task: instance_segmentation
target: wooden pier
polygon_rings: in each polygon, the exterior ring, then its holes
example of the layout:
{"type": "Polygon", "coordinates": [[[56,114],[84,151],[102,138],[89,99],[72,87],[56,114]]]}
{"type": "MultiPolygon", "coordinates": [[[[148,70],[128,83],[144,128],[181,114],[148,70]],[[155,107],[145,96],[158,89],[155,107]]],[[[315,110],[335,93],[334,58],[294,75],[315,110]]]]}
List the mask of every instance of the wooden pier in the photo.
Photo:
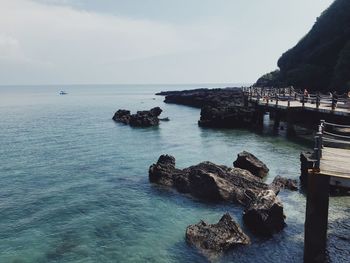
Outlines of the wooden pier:
{"type": "Polygon", "coordinates": [[[292,87],[284,88],[271,88],[249,87],[243,89],[245,105],[255,106],[256,112],[256,118],[255,123],[257,127],[263,128],[265,112],[270,112],[270,119],[274,120],[274,129],[280,129],[280,121],[285,121],[287,125],[287,135],[295,135],[295,124],[311,129],[318,129],[315,138],[315,145],[313,153],[302,153],[301,157],[302,165],[302,180],[307,186],[307,197],[305,223],[304,248],[304,263],[321,263],[326,262],[329,199],[330,191],[335,189],[346,193],[350,192],[350,98],[340,98],[332,95],[312,94],[306,94],[296,91],[292,87]]]}
{"type": "Polygon", "coordinates": [[[297,91],[292,87],[284,88],[272,88],[248,87],[242,88],[246,105],[250,104],[256,107],[256,127],[263,127],[263,119],[266,112],[270,112],[270,116],[275,122],[274,128],[278,129],[281,120],[287,122],[287,135],[295,135],[295,125],[303,126],[310,129],[315,129],[323,119],[331,123],[341,123],[350,125],[350,98],[336,98],[335,96],[318,94],[308,94],[306,97],[304,94],[297,91]]]}
{"type": "Polygon", "coordinates": [[[343,132],[339,133],[339,129],[348,130],[350,126],[328,123],[322,120],[315,137],[315,146],[313,154],[313,166],[310,170],[307,180],[307,198],[305,223],[304,262],[313,262],[317,263],[326,262],[327,235],[328,223],[329,192],[330,186],[342,188],[346,191],[350,191],[350,137],[343,132]]]}

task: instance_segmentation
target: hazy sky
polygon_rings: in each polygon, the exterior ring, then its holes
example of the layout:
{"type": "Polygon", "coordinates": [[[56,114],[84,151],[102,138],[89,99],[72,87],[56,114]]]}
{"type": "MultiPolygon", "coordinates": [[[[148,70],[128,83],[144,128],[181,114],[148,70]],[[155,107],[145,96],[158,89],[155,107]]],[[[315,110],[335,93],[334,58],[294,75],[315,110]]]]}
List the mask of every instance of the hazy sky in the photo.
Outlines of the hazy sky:
{"type": "Polygon", "coordinates": [[[322,11],[331,4],[334,0],[0,0],[0,84],[53,84],[120,83],[252,83],[262,74],[277,68],[277,60],[281,54],[294,45],[306,34],[322,11]]]}

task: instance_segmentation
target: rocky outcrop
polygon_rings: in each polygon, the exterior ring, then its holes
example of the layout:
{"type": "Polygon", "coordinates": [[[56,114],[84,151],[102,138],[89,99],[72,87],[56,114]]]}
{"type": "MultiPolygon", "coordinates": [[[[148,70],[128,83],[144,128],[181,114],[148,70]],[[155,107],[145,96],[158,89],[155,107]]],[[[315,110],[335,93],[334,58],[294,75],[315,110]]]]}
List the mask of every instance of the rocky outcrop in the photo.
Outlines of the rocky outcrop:
{"type": "Polygon", "coordinates": [[[239,153],[236,160],[233,164],[234,166],[235,167],[248,170],[249,171],[254,175],[260,178],[263,178],[268,174],[269,170],[266,165],[255,156],[248,152],[244,151],[240,153],[239,153]]]}
{"type": "Polygon", "coordinates": [[[164,102],[190,106],[194,107],[201,108],[201,116],[198,125],[204,127],[229,128],[248,128],[252,126],[254,118],[255,108],[248,104],[244,99],[243,93],[241,88],[227,88],[223,89],[202,89],[179,91],[162,92],[157,94],[166,96],[164,102]]]}
{"type": "Polygon", "coordinates": [[[253,175],[248,171],[237,168],[231,168],[221,165],[217,165],[210,162],[203,162],[197,165],[181,170],[175,168],[175,157],[167,155],[162,155],[156,164],[151,165],[149,172],[149,177],[151,182],[173,187],[183,193],[188,193],[200,199],[212,201],[226,201],[238,203],[245,205],[249,204],[261,191],[269,189],[269,186],[253,175]]]}
{"type": "Polygon", "coordinates": [[[266,236],[270,236],[282,230],[285,226],[285,216],[283,212],[283,206],[279,199],[277,199],[275,194],[273,190],[265,190],[260,192],[258,196],[251,202],[245,210],[243,214],[243,219],[245,224],[256,234],[266,236]]]}
{"type": "Polygon", "coordinates": [[[225,104],[227,105],[209,106],[210,105],[205,106],[201,109],[200,118],[198,125],[202,127],[228,128],[248,128],[252,126],[252,121],[254,118],[255,109],[239,104],[238,105],[232,104],[225,104]]]}
{"type": "Polygon", "coordinates": [[[224,89],[199,89],[179,91],[172,91],[157,93],[157,95],[161,95],[165,96],[164,103],[171,103],[190,106],[194,107],[201,108],[205,106],[214,106],[232,104],[238,105],[239,104],[243,104],[243,93],[241,88],[226,88],[224,89]]]}
{"type": "Polygon", "coordinates": [[[155,126],[159,125],[159,120],[158,116],[160,115],[162,111],[159,107],[155,107],[148,111],[139,111],[135,114],[130,114],[130,111],[121,109],[116,112],[113,117],[114,121],[123,123],[135,127],[146,127],[155,126]]]}
{"type": "Polygon", "coordinates": [[[227,212],[220,220],[217,224],[209,224],[201,220],[198,224],[188,226],[186,230],[186,241],[190,244],[196,247],[200,250],[206,252],[218,252],[225,251],[229,249],[233,248],[239,245],[246,245],[250,244],[250,240],[248,236],[244,233],[238,224],[231,217],[227,212]]]}
{"type": "Polygon", "coordinates": [[[262,182],[260,178],[255,176],[246,170],[238,168],[231,168],[223,165],[219,165],[209,162],[205,162],[183,169],[177,169],[175,165],[175,157],[167,155],[162,155],[156,164],[151,165],[149,169],[149,178],[151,182],[166,186],[172,187],[183,193],[187,193],[202,200],[215,202],[222,201],[238,203],[242,205],[246,208],[247,220],[247,225],[255,230],[255,226],[250,222],[256,222],[260,223],[260,231],[254,231],[259,234],[263,234],[267,233],[272,234],[281,230],[284,225],[284,221],[283,206],[273,190],[270,186],[262,182]]]}
{"type": "Polygon", "coordinates": [[[270,185],[270,188],[274,190],[275,193],[277,193],[281,190],[279,189],[287,189],[293,191],[299,190],[298,189],[298,184],[297,180],[285,178],[280,176],[276,176],[273,181],[270,185]]]}

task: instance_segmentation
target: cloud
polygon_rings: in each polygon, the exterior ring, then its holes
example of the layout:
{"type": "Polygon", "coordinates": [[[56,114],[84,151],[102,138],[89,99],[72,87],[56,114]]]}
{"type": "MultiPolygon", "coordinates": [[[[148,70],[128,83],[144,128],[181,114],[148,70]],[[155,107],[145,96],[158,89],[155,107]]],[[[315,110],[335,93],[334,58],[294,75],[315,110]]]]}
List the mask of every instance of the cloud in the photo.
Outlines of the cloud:
{"type": "Polygon", "coordinates": [[[294,45],[310,28],[315,19],[331,0],[289,1],[285,3],[278,0],[255,1],[235,0],[222,0],[218,1],[206,0],[176,1],[148,0],[147,4],[139,5],[137,1],[40,0],[1,0],[0,19],[0,84],[91,83],[169,83],[253,81],[265,72],[275,69],[278,57],[286,50],[294,45]],[[287,9],[291,12],[278,12],[287,9]]]}
{"type": "Polygon", "coordinates": [[[50,5],[54,3],[67,4],[67,1],[46,1],[36,2],[28,0],[7,0],[2,6],[0,13],[1,20],[0,31],[4,35],[0,35],[0,66],[5,67],[5,56],[6,62],[10,59],[15,63],[21,63],[23,67],[27,65],[28,69],[34,68],[43,72],[56,71],[68,81],[73,81],[86,78],[91,73],[100,81],[107,76],[101,71],[112,71],[128,61],[136,61],[154,57],[174,55],[195,51],[217,49],[222,43],[226,42],[229,29],[224,24],[216,25],[211,25],[200,23],[181,26],[163,22],[159,22],[143,19],[135,19],[74,9],[68,5],[50,5]]]}
{"type": "Polygon", "coordinates": [[[0,58],[3,58],[16,56],[16,55],[18,52],[19,48],[19,44],[18,40],[10,36],[6,35],[0,35],[0,58]]]}

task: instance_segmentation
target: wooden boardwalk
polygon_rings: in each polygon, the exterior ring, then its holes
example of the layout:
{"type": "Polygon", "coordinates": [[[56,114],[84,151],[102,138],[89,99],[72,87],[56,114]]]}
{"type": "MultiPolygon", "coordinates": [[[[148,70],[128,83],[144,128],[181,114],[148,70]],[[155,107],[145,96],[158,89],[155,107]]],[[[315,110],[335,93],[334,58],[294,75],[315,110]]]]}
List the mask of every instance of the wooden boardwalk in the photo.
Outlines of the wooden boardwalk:
{"type": "Polygon", "coordinates": [[[320,160],[320,174],[335,177],[346,179],[350,179],[350,150],[338,148],[327,147],[323,147],[322,152],[322,157],[320,160]]]}
{"type": "Polygon", "coordinates": [[[327,113],[332,113],[336,115],[350,116],[350,103],[348,107],[348,105],[342,102],[343,103],[338,103],[338,105],[333,111],[331,104],[332,103],[320,103],[319,107],[317,107],[315,103],[304,102],[304,106],[300,101],[289,101],[279,100],[276,104],[276,100],[272,99],[270,99],[268,103],[264,100],[258,100],[258,98],[252,98],[251,101],[256,103],[261,106],[265,106],[273,108],[285,109],[290,108],[303,108],[310,111],[315,111],[327,113]]]}
{"type": "Polygon", "coordinates": [[[330,185],[333,186],[350,190],[350,138],[349,133],[342,133],[337,132],[337,128],[344,132],[344,131],[348,130],[349,126],[329,123],[322,120],[315,138],[315,149],[314,155],[317,159],[315,165],[316,171],[317,169],[316,175],[326,176],[330,177],[330,185]]]}
{"type": "Polygon", "coordinates": [[[350,116],[350,98],[341,98],[337,99],[336,108],[332,96],[328,95],[312,94],[305,96],[302,93],[294,91],[292,87],[280,89],[276,88],[247,87],[242,89],[248,101],[255,103],[260,106],[265,106],[269,108],[287,109],[290,108],[301,108],[310,111],[314,111],[326,113],[331,113],[337,115],[350,116]]]}

